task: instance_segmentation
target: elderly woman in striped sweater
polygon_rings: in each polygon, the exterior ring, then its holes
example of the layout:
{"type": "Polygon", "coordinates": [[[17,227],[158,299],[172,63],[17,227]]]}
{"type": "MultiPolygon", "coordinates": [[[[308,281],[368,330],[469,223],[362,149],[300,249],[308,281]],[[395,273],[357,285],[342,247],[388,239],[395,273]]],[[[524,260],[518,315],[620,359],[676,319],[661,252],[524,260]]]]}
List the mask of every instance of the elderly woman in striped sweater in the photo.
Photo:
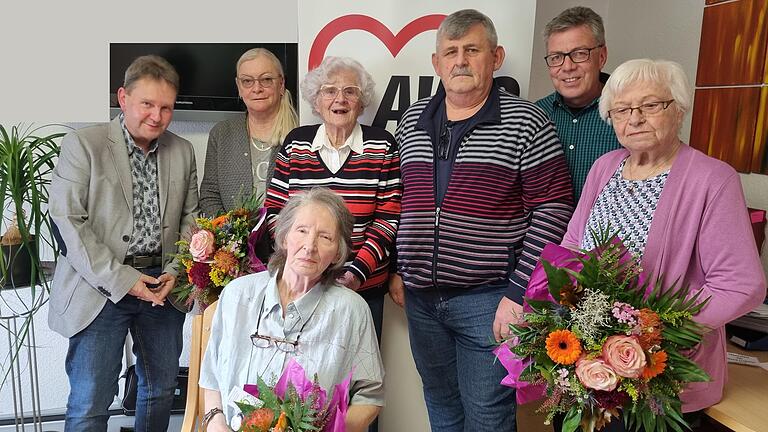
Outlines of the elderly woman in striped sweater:
{"type": "Polygon", "coordinates": [[[392,135],[384,129],[359,124],[358,118],[372,100],[374,85],[371,75],[354,59],[339,57],[326,57],[320,66],[308,73],[301,84],[302,96],[311,104],[314,113],[322,118],[323,124],[298,127],[289,133],[277,157],[272,179],[268,186],[266,201],[270,230],[274,227],[278,214],[289,198],[302,190],[318,186],[329,188],[342,196],[355,218],[353,234],[353,250],[348,258],[345,272],[339,282],[363,296],[371,308],[377,334],[380,339],[383,310],[383,297],[387,289],[389,261],[399,219],[402,188],[400,178],[398,146],[392,135]]]}

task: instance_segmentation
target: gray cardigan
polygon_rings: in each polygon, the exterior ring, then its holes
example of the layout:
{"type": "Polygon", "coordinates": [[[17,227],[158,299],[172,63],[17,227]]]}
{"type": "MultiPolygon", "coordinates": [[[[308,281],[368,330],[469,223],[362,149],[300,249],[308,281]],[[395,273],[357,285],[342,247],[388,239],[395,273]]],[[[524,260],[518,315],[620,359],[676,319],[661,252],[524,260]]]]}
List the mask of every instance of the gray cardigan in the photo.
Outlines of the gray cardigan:
{"type": "MultiPolygon", "coordinates": [[[[253,176],[251,158],[251,153],[252,148],[248,134],[246,113],[236,118],[222,121],[213,126],[209,134],[205,162],[203,179],[200,188],[200,206],[202,213],[210,217],[233,209],[239,197],[247,197],[253,189],[253,176]]],[[[275,146],[271,155],[267,183],[271,179],[275,161],[275,157],[281,146],[275,146]]]]}

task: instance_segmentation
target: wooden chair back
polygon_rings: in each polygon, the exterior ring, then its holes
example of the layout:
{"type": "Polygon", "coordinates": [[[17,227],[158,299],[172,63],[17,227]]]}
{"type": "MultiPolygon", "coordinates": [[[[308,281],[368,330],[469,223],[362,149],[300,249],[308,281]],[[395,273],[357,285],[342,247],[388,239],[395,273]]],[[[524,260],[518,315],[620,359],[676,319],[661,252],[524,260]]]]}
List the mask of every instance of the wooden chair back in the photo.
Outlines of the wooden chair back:
{"type": "Polygon", "coordinates": [[[218,302],[214,302],[206,308],[203,314],[194,316],[192,322],[192,332],[189,365],[189,373],[186,404],[184,417],[181,432],[187,432],[202,431],[201,421],[204,414],[204,398],[201,389],[198,384],[201,365],[210,335],[212,321],[218,302]]]}

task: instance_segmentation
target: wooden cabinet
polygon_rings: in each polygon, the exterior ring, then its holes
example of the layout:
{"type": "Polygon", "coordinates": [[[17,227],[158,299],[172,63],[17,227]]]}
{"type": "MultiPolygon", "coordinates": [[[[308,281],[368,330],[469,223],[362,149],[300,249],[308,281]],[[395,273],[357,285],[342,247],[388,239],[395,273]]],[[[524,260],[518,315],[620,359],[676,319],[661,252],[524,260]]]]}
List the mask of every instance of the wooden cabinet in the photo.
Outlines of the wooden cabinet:
{"type": "Polygon", "coordinates": [[[738,0],[724,3],[708,0],[704,10],[691,133],[691,146],[727,162],[740,172],[757,172],[768,174],[768,164],[766,150],[768,135],[768,71],[766,54],[768,43],[768,2],[764,0],[738,0]]]}

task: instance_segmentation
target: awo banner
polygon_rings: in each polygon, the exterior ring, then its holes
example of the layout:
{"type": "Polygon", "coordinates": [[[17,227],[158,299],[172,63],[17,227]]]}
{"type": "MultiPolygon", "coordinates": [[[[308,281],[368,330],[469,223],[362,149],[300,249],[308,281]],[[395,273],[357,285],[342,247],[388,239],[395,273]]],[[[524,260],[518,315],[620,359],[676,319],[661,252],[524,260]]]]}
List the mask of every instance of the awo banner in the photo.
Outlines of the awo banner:
{"type": "MultiPolygon", "coordinates": [[[[495,1],[409,1],[405,0],[360,2],[343,0],[303,2],[299,3],[299,76],[301,80],[306,72],[320,63],[326,55],[344,56],[356,59],[372,74],[376,83],[376,97],[360,119],[361,123],[385,127],[393,133],[401,115],[408,106],[420,98],[433,94],[439,82],[431,63],[431,55],[435,50],[436,30],[446,15],[460,9],[474,8],[489,16],[496,26],[499,42],[506,49],[506,60],[495,76],[515,78],[520,87],[522,97],[527,96],[534,34],[535,0],[495,1]]],[[[319,123],[320,119],[312,115],[311,106],[302,100],[300,104],[301,124],[319,123]]]]}

